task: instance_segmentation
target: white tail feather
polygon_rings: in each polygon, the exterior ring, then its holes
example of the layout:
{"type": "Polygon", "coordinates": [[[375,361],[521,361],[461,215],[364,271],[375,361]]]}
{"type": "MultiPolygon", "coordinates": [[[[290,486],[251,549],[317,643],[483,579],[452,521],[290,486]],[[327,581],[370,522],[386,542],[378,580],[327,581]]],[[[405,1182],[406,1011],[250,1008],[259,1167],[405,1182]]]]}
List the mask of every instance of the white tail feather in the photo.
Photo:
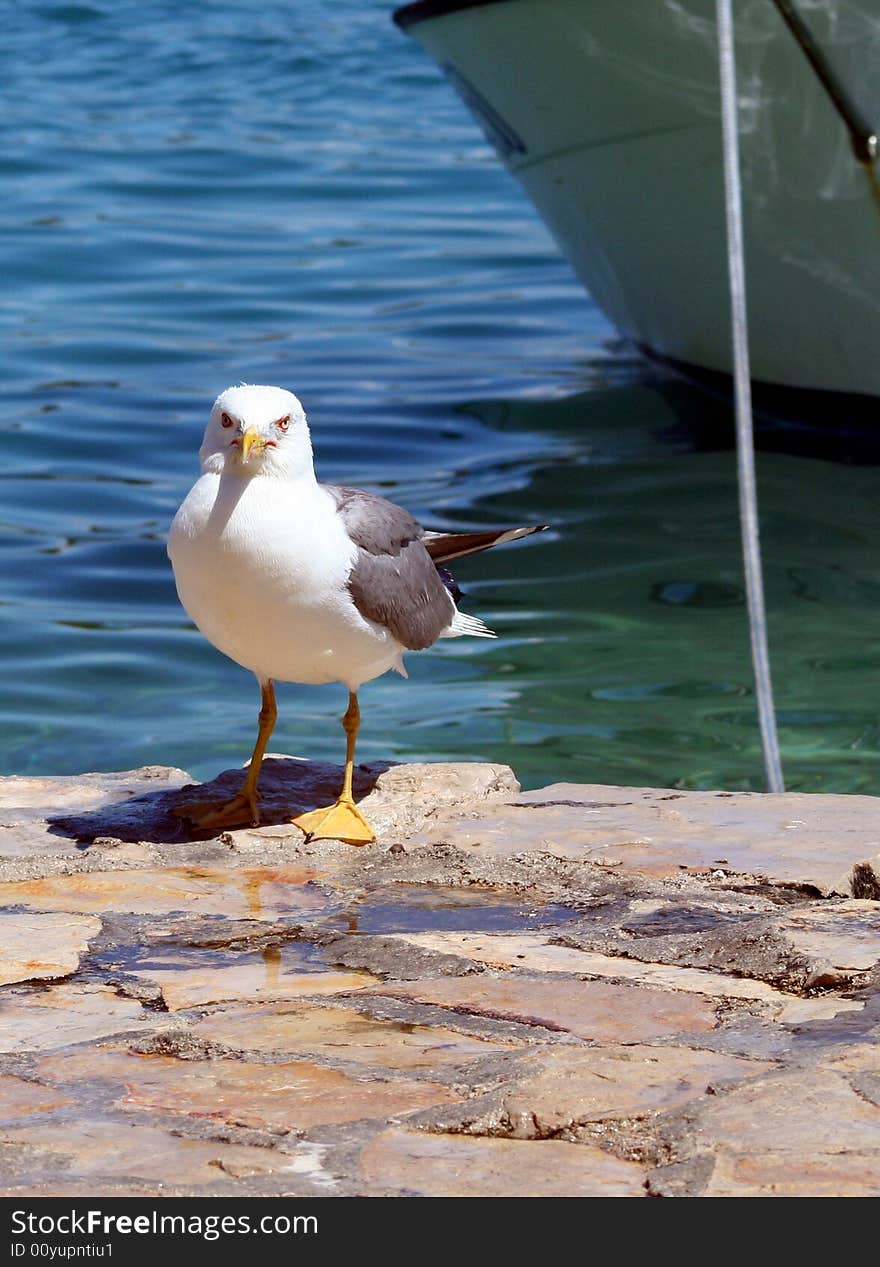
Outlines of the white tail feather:
{"type": "Polygon", "coordinates": [[[466,635],[489,638],[496,638],[497,634],[490,630],[480,618],[457,611],[448,629],[443,636],[450,637],[466,635]]]}

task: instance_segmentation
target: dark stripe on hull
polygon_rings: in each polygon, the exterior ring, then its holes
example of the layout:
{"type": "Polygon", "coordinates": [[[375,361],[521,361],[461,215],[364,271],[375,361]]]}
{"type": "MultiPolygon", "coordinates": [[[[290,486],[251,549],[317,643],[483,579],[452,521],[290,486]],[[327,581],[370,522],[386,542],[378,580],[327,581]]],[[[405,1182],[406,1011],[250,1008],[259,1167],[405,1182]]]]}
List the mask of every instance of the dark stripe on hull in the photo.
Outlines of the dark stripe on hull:
{"type": "MultiPolygon", "coordinates": [[[[753,380],[752,387],[756,443],[759,449],[856,464],[880,465],[880,398],[862,393],[851,393],[776,384],[753,380]]],[[[639,351],[651,362],[668,367],[730,407],[729,419],[719,415],[719,410],[706,409],[705,428],[696,421],[690,408],[681,423],[698,449],[726,449],[733,445],[732,377],[728,372],[710,369],[659,353],[643,343],[635,343],[639,351]]]]}
{"type": "Polygon", "coordinates": [[[418,0],[418,2],[407,4],[394,11],[393,20],[403,30],[422,21],[460,11],[473,8],[486,7],[491,4],[510,3],[512,0],[418,0]]]}

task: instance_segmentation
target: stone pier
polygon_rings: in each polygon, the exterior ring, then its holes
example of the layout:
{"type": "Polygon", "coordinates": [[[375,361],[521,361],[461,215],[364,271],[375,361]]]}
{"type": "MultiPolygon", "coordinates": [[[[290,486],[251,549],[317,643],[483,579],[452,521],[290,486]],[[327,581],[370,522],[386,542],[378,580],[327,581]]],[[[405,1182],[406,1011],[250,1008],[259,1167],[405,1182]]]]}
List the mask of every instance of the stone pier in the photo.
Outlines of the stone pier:
{"type": "MultiPolygon", "coordinates": [[[[505,766],[474,764],[361,766],[355,788],[380,840],[360,850],[335,842],[305,843],[290,816],[334,798],[340,769],[276,755],[264,765],[264,825],[195,839],[171,810],[194,795],[185,773],[164,767],[75,777],[0,779],[0,1191],[5,1195],[869,1195],[880,1189],[880,799],[852,796],[742,794],[562,784],[524,793],[505,766]]],[[[226,771],[198,799],[232,795],[243,776],[226,771]]]]}

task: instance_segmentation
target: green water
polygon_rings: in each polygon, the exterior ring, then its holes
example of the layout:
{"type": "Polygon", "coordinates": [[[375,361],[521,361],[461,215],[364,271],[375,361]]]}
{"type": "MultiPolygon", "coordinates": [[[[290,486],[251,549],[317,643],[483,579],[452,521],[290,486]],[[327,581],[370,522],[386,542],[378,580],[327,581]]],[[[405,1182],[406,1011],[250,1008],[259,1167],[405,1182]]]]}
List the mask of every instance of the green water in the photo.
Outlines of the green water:
{"type": "MultiPolygon", "coordinates": [[[[254,680],[203,642],[177,606],[163,536],[197,469],[196,450],[212,397],[234,380],[276,382],[300,394],[311,417],[320,475],[384,491],[436,528],[548,521],[550,533],[458,565],[465,606],[499,631],[498,643],[461,639],[409,658],[410,681],[389,676],[364,688],[361,758],[506,760],[530,787],[558,779],[758,789],[762,784],[742,588],[733,453],[721,443],[728,413],[701,390],[649,369],[614,337],[442,78],[389,21],[390,4],[260,5],[139,6],[126,3],[16,8],[9,17],[6,111],[0,141],[6,195],[0,221],[6,265],[0,319],[4,372],[0,485],[0,768],[6,772],[69,773],[161,762],[207,776],[250,755],[259,700],[254,680]]],[[[875,467],[800,455],[790,438],[785,452],[760,452],[759,475],[771,644],[786,776],[792,788],[873,792],[878,751],[877,667],[880,662],[880,475],[875,467]]],[[[340,759],[342,688],[281,687],[275,751],[340,759]]]]}

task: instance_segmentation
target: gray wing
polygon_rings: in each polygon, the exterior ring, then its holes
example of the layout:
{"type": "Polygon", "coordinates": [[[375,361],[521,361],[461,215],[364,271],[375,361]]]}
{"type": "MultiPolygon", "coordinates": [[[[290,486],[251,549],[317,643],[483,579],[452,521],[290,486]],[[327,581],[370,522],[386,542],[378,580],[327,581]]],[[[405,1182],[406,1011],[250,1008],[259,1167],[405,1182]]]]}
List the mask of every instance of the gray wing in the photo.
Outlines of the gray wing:
{"type": "Polygon", "coordinates": [[[338,513],[348,534],[357,547],[357,557],[348,582],[348,587],[356,607],[363,616],[387,628],[402,645],[412,651],[430,646],[449,627],[455,612],[455,606],[423,541],[423,529],[407,511],[383,498],[356,488],[325,485],[325,489],[335,500],[338,513]]]}

